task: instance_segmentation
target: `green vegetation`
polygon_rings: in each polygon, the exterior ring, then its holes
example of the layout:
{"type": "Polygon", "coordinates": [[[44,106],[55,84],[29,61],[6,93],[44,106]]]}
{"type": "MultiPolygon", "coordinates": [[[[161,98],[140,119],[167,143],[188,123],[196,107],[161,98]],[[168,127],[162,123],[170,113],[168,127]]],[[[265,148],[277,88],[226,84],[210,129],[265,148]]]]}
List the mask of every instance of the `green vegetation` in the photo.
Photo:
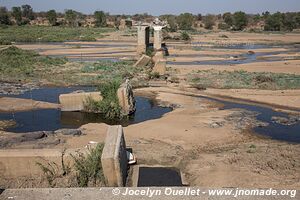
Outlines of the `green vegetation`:
{"type": "Polygon", "coordinates": [[[248,24],[248,19],[246,13],[239,11],[240,12],[235,12],[233,15],[233,22],[234,28],[232,29],[236,30],[241,31],[239,30],[244,30],[248,24]]]}
{"type": "Polygon", "coordinates": [[[209,15],[204,16],[203,19],[204,26],[205,28],[210,30],[214,28],[212,27],[216,24],[215,23],[216,20],[214,15],[209,14],[209,15]]]}
{"type": "Polygon", "coordinates": [[[164,20],[168,22],[168,25],[167,30],[170,32],[176,32],[178,29],[176,20],[176,16],[174,15],[163,15],[159,17],[161,18],[159,19],[164,20]]]}
{"type": "Polygon", "coordinates": [[[0,25],[10,25],[11,23],[9,16],[8,11],[6,7],[0,7],[0,25]]]}
{"type": "Polygon", "coordinates": [[[264,30],[267,31],[291,31],[296,28],[300,28],[300,13],[282,13],[278,12],[271,15],[272,14],[266,14],[265,17],[265,25],[264,30]]]}
{"type": "Polygon", "coordinates": [[[41,69],[37,69],[42,66],[45,68],[50,68],[53,66],[60,66],[66,63],[66,59],[60,58],[52,58],[45,56],[41,56],[35,52],[34,51],[24,50],[18,48],[13,46],[11,46],[0,51],[0,71],[2,76],[15,77],[20,79],[25,76],[26,77],[34,77],[35,73],[36,73],[41,69]]]}
{"type": "Polygon", "coordinates": [[[187,41],[191,40],[191,39],[190,35],[186,32],[185,31],[181,33],[181,39],[185,41],[187,41]]]}
{"type": "Polygon", "coordinates": [[[300,77],[299,75],[275,73],[259,72],[234,71],[225,71],[207,70],[199,71],[195,73],[189,75],[189,80],[191,84],[198,88],[220,88],[227,89],[232,88],[239,89],[243,88],[254,89],[300,89],[300,77]]]}
{"type": "Polygon", "coordinates": [[[55,162],[43,159],[44,162],[36,162],[36,165],[39,166],[43,173],[50,187],[54,187],[58,185],[60,181],[60,179],[62,179],[70,175],[72,169],[69,163],[67,164],[66,164],[64,159],[65,151],[66,150],[64,150],[61,155],[61,163],[60,165],[55,162]],[[47,164],[42,164],[45,163],[47,164]]]}
{"type": "Polygon", "coordinates": [[[107,82],[114,80],[121,81],[127,78],[133,78],[135,74],[136,74],[142,71],[144,69],[140,69],[133,66],[134,63],[130,61],[121,61],[117,62],[109,61],[99,61],[90,64],[86,64],[86,65],[82,67],[81,72],[84,73],[94,73],[96,74],[98,79],[101,80],[102,83],[107,82]]]}
{"type": "Polygon", "coordinates": [[[65,149],[62,153],[61,158],[61,163],[58,163],[44,159],[40,162],[36,162],[37,166],[39,166],[43,173],[50,187],[94,187],[101,186],[105,185],[102,167],[101,161],[101,157],[104,145],[99,143],[95,148],[91,148],[87,153],[78,152],[74,155],[70,155],[73,160],[69,162],[65,163],[65,149]]]}
{"type": "Polygon", "coordinates": [[[0,28],[0,44],[4,45],[5,44],[13,42],[61,42],[73,40],[86,41],[94,41],[98,38],[104,37],[102,34],[112,29],[107,28],[83,28],[77,27],[79,28],[65,27],[56,27],[34,26],[11,26],[6,28],[0,28]]]}
{"type": "Polygon", "coordinates": [[[194,18],[193,14],[189,13],[182,13],[184,14],[180,14],[177,18],[177,23],[180,30],[191,30],[194,22],[194,18]]]}
{"type": "Polygon", "coordinates": [[[103,144],[99,144],[94,148],[89,150],[88,154],[80,153],[76,155],[71,155],[74,161],[74,167],[76,171],[76,177],[77,183],[79,187],[85,187],[98,186],[103,185],[104,181],[104,177],[102,169],[101,158],[102,153],[104,145],[103,144]]]}
{"type": "Polygon", "coordinates": [[[107,26],[106,19],[106,14],[102,11],[95,11],[94,14],[96,22],[95,25],[97,27],[103,27],[107,26]]]}
{"type": "Polygon", "coordinates": [[[95,101],[90,98],[87,99],[85,105],[85,110],[91,112],[96,112],[103,114],[106,119],[115,119],[113,120],[120,119],[121,119],[125,116],[122,114],[122,110],[119,104],[119,101],[117,95],[117,91],[120,86],[120,82],[116,80],[101,84],[99,87],[99,89],[103,98],[101,101],[95,101]]]}
{"type": "Polygon", "coordinates": [[[46,16],[50,24],[53,26],[57,24],[57,14],[55,10],[49,10],[46,15],[48,16],[46,16]]]}

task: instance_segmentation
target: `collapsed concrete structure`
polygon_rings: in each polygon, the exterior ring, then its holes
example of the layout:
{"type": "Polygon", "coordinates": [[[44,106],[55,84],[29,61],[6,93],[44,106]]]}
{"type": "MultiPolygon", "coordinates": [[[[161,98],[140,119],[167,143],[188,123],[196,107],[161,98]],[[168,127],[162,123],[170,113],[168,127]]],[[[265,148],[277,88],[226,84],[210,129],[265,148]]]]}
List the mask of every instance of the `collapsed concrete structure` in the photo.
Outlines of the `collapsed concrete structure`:
{"type": "Polygon", "coordinates": [[[102,153],[101,160],[103,172],[106,182],[107,186],[112,187],[121,187],[125,186],[126,182],[127,174],[128,161],[127,157],[126,146],[123,130],[122,126],[121,125],[117,125],[115,126],[111,126],[108,128],[107,135],[105,141],[105,145],[102,153]]]}
{"type": "Polygon", "coordinates": [[[162,36],[162,32],[163,28],[167,26],[166,22],[164,22],[160,21],[158,18],[151,24],[144,24],[140,23],[137,25],[138,35],[137,53],[140,55],[147,52],[147,50],[150,46],[150,28],[154,29],[154,39],[153,46],[154,50],[160,50],[162,47],[162,40],[163,40],[162,36]]]}
{"type": "Polygon", "coordinates": [[[163,76],[166,72],[166,60],[164,57],[164,51],[162,48],[162,44],[163,40],[162,33],[163,28],[167,26],[165,22],[161,22],[158,18],[152,23],[152,25],[146,24],[141,24],[141,22],[138,26],[138,36],[137,53],[143,56],[136,62],[135,66],[138,67],[143,67],[147,66],[150,61],[150,57],[142,54],[145,54],[150,47],[149,39],[150,37],[150,28],[154,28],[154,36],[153,49],[156,53],[155,54],[152,58],[152,62],[154,63],[153,72],[158,73],[163,76]]]}
{"type": "MultiPolygon", "coordinates": [[[[61,105],[61,110],[64,111],[85,111],[85,105],[87,101],[90,97],[91,100],[97,101],[101,101],[103,98],[100,92],[82,92],[77,93],[63,94],[59,95],[59,101],[61,105]]],[[[136,109],[135,104],[135,100],[132,87],[130,84],[129,80],[126,80],[119,88],[117,92],[117,94],[121,108],[122,108],[122,112],[127,115],[131,114],[136,111],[134,110],[136,109]]]]}

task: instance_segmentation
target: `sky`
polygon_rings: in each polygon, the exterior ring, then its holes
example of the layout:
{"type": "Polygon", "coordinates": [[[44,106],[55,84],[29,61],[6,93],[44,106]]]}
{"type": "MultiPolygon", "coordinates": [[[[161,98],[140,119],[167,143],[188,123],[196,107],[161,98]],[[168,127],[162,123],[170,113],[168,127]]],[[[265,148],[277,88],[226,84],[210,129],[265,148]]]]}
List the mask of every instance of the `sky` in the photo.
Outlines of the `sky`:
{"type": "Polygon", "coordinates": [[[9,9],[14,6],[18,6],[28,4],[32,6],[35,11],[46,11],[52,9],[62,12],[66,9],[73,9],[89,15],[96,10],[102,10],[114,14],[125,14],[148,13],[153,15],[170,14],[177,14],[185,12],[206,14],[217,14],[227,12],[243,11],[250,14],[262,13],[267,10],[272,13],[277,11],[286,12],[300,11],[300,0],[26,0],[0,0],[0,6],[5,6],[9,9]]]}

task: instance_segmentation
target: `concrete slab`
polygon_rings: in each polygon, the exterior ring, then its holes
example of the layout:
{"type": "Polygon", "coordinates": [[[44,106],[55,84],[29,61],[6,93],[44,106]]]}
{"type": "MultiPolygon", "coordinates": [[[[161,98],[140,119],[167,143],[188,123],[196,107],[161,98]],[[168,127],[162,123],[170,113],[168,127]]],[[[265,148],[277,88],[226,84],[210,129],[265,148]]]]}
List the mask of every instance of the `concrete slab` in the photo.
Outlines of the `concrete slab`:
{"type": "Polygon", "coordinates": [[[61,94],[59,97],[59,101],[61,105],[61,110],[64,111],[80,111],[84,110],[84,105],[87,99],[90,98],[93,100],[98,101],[102,100],[102,95],[101,97],[100,92],[82,92],[84,93],[79,93],[61,94]]]}
{"type": "Polygon", "coordinates": [[[151,59],[150,57],[146,55],[142,55],[138,61],[133,65],[136,67],[144,67],[148,65],[150,63],[151,59]]]}
{"type": "Polygon", "coordinates": [[[105,141],[105,144],[101,158],[102,166],[103,171],[107,186],[114,187],[121,187],[125,186],[127,175],[127,166],[128,168],[127,162],[126,145],[122,126],[118,125],[114,126],[110,126],[108,129],[107,134],[105,141]]]}

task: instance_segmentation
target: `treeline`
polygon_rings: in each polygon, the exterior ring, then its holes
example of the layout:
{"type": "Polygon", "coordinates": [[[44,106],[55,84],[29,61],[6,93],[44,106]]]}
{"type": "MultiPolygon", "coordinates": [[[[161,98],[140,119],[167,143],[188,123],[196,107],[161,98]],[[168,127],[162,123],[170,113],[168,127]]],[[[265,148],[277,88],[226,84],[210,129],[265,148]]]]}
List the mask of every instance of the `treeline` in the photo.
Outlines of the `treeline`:
{"type": "MultiPolygon", "coordinates": [[[[265,31],[290,31],[300,28],[300,12],[289,12],[285,13],[277,12],[272,14],[268,11],[261,14],[247,14],[240,11],[233,13],[227,12],[227,13],[215,15],[211,14],[203,15],[200,14],[196,15],[189,13],[183,13],[179,15],[161,15],[159,18],[168,22],[169,26],[169,31],[186,30],[191,30],[200,26],[206,29],[212,29],[215,27],[222,30],[227,30],[240,31],[250,27],[260,26],[261,29],[265,31]]],[[[86,15],[71,9],[67,10],[63,13],[57,12],[54,10],[50,10],[46,12],[34,12],[30,5],[23,5],[19,7],[13,7],[10,11],[4,7],[0,7],[0,25],[23,25],[28,24],[33,20],[39,17],[41,18],[48,19],[49,25],[56,26],[62,25],[69,26],[82,26],[82,24],[86,18],[90,17],[94,18],[94,26],[99,27],[103,27],[107,26],[107,19],[113,23],[116,28],[120,25],[120,20],[129,18],[135,21],[142,21],[151,22],[155,17],[146,13],[142,14],[128,15],[111,15],[102,11],[96,11],[91,15],[86,15]]]]}
{"type": "MultiPolygon", "coordinates": [[[[71,9],[65,10],[64,13],[57,12],[54,10],[50,10],[46,12],[34,12],[32,7],[29,5],[23,5],[19,7],[13,7],[10,11],[5,7],[0,7],[0,25],[23,25],[30,24],[30,21],[34,20],[37,18],[43,18],[48,20],[49,25],[56,26],[62,25],[73,26],[81,26],[83,21],[89,16],[71,9]],[[64,20],[57,20],[62,19],[64,20]]],[[[106,18],[109,14],[102,11],[95,11],[93,15],[92,15],[95,19],[95,27],[106,27],[106,18]]]]}
{"type": "Polygon", "coordinates": [[[259,14],[254,15],[252,14],[247,14],[240,11],[233,13],[228,12],[223,14],[215,15],[210,14],[203,16],[201,14],[195,15],[188,13],[183,13],[178,16],[174,15],[163,15],[159,18],[167,21],[169,25],[169,31],[186,30],[191,30],[195,27],[197,22],[201,22],[199,26],[208,29],[213,29],[213,27],[217,25],[218,29],[225,30],[241,31],[249,27],[257,25],[263,26],[263,31],[291,31],[294,29],[300,29],[300,12],[291,12],[285,13],[277,12],[273,14],[266,12],[259,14]]]}

